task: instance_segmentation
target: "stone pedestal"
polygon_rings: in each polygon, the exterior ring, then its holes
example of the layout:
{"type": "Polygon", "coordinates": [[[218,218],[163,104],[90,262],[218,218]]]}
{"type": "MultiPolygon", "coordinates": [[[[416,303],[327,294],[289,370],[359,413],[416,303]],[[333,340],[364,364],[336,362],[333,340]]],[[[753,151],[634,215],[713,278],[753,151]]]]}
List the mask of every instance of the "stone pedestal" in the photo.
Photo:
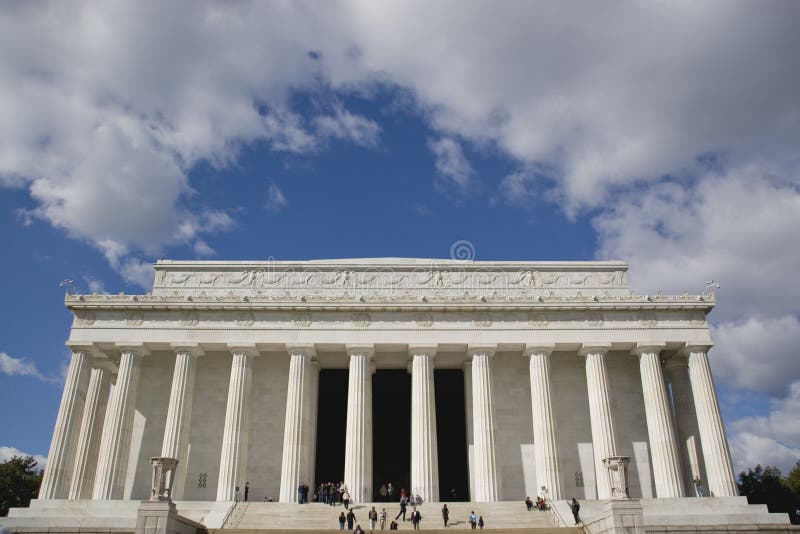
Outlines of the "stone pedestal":
{"type": "Polygon", "coordinates": [[[205,527],[201,524],[195,522],[181,516],[177,512],[175,504],[170,501],[142,501],[138,509],[135,534],[194,534],[205,531],[205,527]]]}

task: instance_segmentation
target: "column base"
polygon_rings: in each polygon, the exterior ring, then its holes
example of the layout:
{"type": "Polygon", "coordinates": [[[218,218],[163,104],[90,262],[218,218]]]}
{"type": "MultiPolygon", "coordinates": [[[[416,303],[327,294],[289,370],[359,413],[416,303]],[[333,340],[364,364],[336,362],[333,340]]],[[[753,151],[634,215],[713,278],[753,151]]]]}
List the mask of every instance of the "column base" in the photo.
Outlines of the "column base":
{"type": "Polygon", "coordinates": [[[644,518],[642,505],[638,499],[611,499],[604,504],[602,516],[584,525],[584,530],[589,534],[645,534],[644,518]]]}

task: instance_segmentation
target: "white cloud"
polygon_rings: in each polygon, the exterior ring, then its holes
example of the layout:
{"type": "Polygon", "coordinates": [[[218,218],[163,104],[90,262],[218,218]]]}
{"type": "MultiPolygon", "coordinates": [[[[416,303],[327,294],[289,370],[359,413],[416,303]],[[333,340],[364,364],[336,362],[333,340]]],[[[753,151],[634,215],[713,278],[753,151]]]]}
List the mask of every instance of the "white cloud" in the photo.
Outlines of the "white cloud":
{"type": "Polygon", "coordinates": [[[800,456],[800,427],[797,423],[800,419],[800,380],[791,385],[789,393],[784,399],[775,402],[768,415],[742,418],[729,425],[731,435],[729,440],[732,454],[737,472],[759,464],[778,466],[785,474],[793,468],[800,456]]]}
{"type": "Polygon", "coordinates": [[[15,456],[22,457],[32,456],[37,461],[37,469],[44,469],[47,462],[47,457],[40,455],[35,455],[24,452],[12,446],[0,446],[0,462],[5,462],[15,456]]]}
{"type": "Polygon", "coordinates": [[[267,197],[265,206],[268,211],[275,212],[281,211],[288,203],[288,201],[282,191],[274,182],[269,182],[267,189],[267,197]]]}
{"type": "Polygon", "coordinates": [[[205,241],[199,239],[193,244],[193,249],[196,255],[202,257],[206,257],[213,256],[215,253],[214,249],[208,245],[205,241]]]}
{"type": "Polygon", "coordinates": [[[325,115],[317,117],[315,121],[317,132],[323,137],[345,140],[349,141],[356,145],[366,147],[373,147],[377,145],[381,128],[376,122],[360,115],[354,114],[337,104],[332,115],[325,115]]]}
{"type": "Polygon", "coordinates": [[[0,352],[0,373],[12,376],[28,376],[46,382],[58,382],[58,380],[44,375],[40,372],[34,361],[24,358],[15,358],[4,352],[0,352]]]}
{"type": "Polygon", "coordinates": [[[459,191],[465,191],[470,185],[471,179],[474,171],[470,163],[464,154],[460,144],[451,138],[442,138],[438,139],[428,139],[428,146],[435,156],[435,164],[437,172],[446,180],[445,187],[455,185],[459,191]]]}
{"type": "Polygon", "coordinates": [[[103,282],[93,277],[89,276],[84,276],[83,278],[87,285],[90,292],[93,293],[104,294],[108,294],[108,293],[103,282]]]}

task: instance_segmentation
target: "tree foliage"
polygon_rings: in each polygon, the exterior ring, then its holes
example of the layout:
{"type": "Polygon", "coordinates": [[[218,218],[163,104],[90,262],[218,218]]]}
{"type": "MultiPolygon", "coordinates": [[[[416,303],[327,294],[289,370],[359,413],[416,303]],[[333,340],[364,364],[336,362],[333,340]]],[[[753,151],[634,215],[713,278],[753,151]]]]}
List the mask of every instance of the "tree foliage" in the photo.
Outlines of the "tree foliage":
{"type": "Polygon", "coordinates": [[[748,501],[752,504],[766,504],[771,513],[787,513],[794,524],[800,520],[794,512],[800,505],[800,465],[799,461],[788,477],[784,478],[780,470],[775,467],[758,465],[746,472],[742,471],[738,476],[738,485],[740,494],[748,497],[748,501]]]}
{"type": "Polygon", "coordinates": [[[6,516],[10,507],[28,507],[31,500],[37,497],[42,478],[43,471],[37,468],[37,461],[31,456],[23,457],[15,456],[0,464],[0,516],[6,516]]]}

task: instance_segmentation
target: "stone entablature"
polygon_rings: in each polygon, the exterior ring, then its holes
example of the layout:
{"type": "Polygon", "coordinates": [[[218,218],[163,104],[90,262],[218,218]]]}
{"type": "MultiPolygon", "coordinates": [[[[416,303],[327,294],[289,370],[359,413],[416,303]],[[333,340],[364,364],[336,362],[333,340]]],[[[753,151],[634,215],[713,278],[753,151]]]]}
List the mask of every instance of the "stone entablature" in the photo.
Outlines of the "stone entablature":
{"type": "Polygon", "coordinates": [[[621,262],[484,262],[474,261],[382,258],[381,259],[329,260],[290,262],[267,261],[261,262],[184,262],[167,260],[157,261],[153,296],[164,296],[247,297],[267,301],[289,301],[302,298],[308,301],[418,301],[424,298],[434,301],[519,301],[543,299],[609,298],[630,296],[626,279],[627,265],[621,262]]]}

